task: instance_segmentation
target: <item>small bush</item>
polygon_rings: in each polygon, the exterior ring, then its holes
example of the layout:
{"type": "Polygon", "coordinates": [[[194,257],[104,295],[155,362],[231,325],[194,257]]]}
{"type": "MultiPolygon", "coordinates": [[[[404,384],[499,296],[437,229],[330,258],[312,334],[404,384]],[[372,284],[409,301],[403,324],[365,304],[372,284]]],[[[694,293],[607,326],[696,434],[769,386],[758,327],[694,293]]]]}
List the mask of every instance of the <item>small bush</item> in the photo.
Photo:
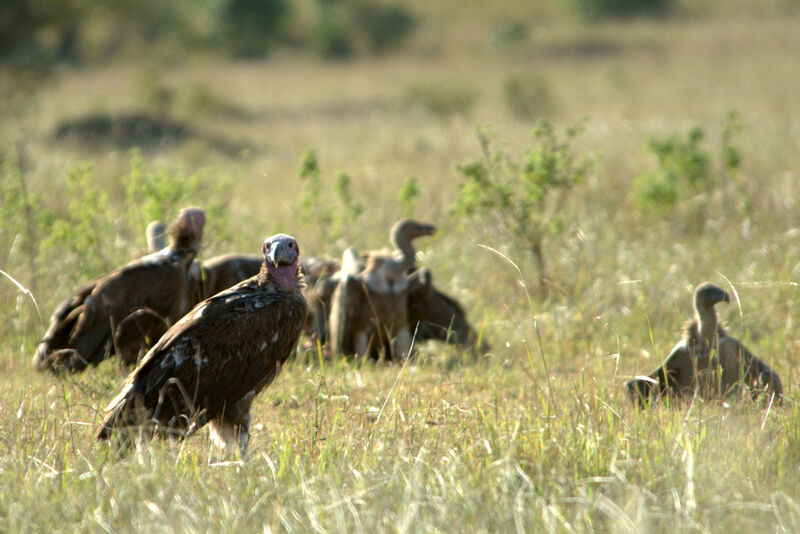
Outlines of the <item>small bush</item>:
{"type": "Polygon", "coordinates": [[[302,156],[299,174],[299,178],[304,184],[300,199],[300,221],[304,224],[310,224],[319,229],[323,241],[333,241],[349,233],[350,226],[356,223],[364,210],[363,205],[352,194],[350,176],[341,171],[335,174],[332,193],[326,191],[316,153],[313,149],[307,149],[302,156]]]}
{"type": "Polygon", "coordinates": [[[228,0],[221,13],[222,37],[225,44],[234,55],[242,57],[262,56],[282,37],[281,33],[288,17],[289,7],[285,0],[228,0]]]}
{"type": "Polygon", "coordinates": [[[564,201],[569,192],[584,180],[594,163],[586,156],[578,157],[573,154],[573,140],[582,130],[582,122],[565,129],[563,136],[559,136],[551,124],[541,119],[533,130],[534,144],[519,161],[503,151],[492,152],[488,137],[481,133],[479,137],[483,152],[482,157],[458,165],[457,170],[462,176],[458,195],[450,208],[453,214],[479,218],[482,224],[504,233],[525,247],[532,253],[539,272],[539,290],[545,296],[549,291],[544,245],[548,236],[560,233],[564,226],[564,201]]]}
{"type": "Polygon", "coordinates": [[[523,22],[510,22],[501,26],[494,31],[491,40],[491,44],[498,48],[506,48],[523,43],[528,39],[529,33],[528,27],[523,22]]]}
{"type": "Polygon", "coordinates": [[[404,182],[399,191],[399,198],[402,208],[403,213],[407,218],[413,215],[420,196],[421,189],[419,181],[416,177],[411,176],[404,182]]]}
{"type": "Polygon", "coordinates": [[[506,79],[503,85],[503,94],[508,109],[518,118],[527,120],[550,115],[554,108],[553,99],[549,84],[542,77],[526,75],[524,76],[513,76],[506,79]]]}
{"type": "Polygon", "coordinates": [[[693,229],[699,231],[703,228],[712,194],[716,190],[732,186],[729,191],[733,193],[741,215],[749,216],[750,204],[735,177],[741,161],[740,151],[734,143],[734,137],[741,127],[736,112],[731,112],[727,116],[722,132],[720,151],[716,157],[705,147],[706,135],[702,128],[694,126],[684,135],[673,133],[660,138],[650,137],[646,149],[656,157],[656,169],[640,176],[634,182],[634,189],[638,205],[642,211],[659,215],[672,212],[683,203],[687,205],[677,214],[690,221],[693,229]]]}
{"type": "Polygon", "coordinates": [[[616,18],[640,15],[663,15],[674,4],[674,0],[563,0],[569,10],[577,17],[585,21],[593,21],[605,18],[616,18]]]}
{"type": "Polygon", "coordinates": [[[404,42],[416,25],[416,18],[404,8],[397,6],[386,5],[364,0],[353,2],[352,9],[353,29],[358,28],[363,34],[368,51],[374,53],[381,53],[397,48],[404,42]]]}
{"type": "Polygon", "coordinates": [[[471,86],[455,83],[419,83],[406,88],[404,100],[411,106],[417,106],[434,115],[442,117],[449,117],[455,115],[467,115],[472,109],[477,99],[477,93],[471,86]]]}
{"type": "Polygon", "coordinates": [[[319,19],[312,34],[310,41],[311,48],[316,55],[328,59],[343,59],[351,56],[354,52],[354,45],[351,37],[343,24],[334,18],[322,15],[319,19]]]}
{"type": "Polygon", "coordinates": [[[339,59],[348,57],[358,52],[376,54],[396,49],[404,43],[416,25],[416,18],[403,7],[383,4],[370,0],[317,0],[317,22],[309,39],[311,47],[318,55],[331,59],[339,59]]]}

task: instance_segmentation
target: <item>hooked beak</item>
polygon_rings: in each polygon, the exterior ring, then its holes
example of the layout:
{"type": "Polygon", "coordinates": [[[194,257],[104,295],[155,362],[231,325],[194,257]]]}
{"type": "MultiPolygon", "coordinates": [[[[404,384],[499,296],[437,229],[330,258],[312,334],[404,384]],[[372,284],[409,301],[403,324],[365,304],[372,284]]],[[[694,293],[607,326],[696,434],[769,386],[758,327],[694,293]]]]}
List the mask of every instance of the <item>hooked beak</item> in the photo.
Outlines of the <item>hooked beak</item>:
{"type": "Polygon", "coordinates": [[[267,261],[275,267],[282,265],[289,265],[295,261],[296,257],[292,254],[290,249],[282,242],[276,242],[270,249],[267,255],[267,261]]]}

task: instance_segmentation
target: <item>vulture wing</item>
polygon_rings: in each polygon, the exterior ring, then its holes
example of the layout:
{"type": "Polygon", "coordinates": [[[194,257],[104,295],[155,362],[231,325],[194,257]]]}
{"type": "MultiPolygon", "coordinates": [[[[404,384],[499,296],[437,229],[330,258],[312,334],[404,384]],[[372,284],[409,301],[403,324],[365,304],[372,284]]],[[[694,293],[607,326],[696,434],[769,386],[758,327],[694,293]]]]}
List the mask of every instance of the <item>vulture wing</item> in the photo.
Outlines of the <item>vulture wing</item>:
{"type": "Polygon", "coordinates": [[[69,370],[81,370],[90,364],[95,365],[115,352],[112,341],[114,329],[134,311],[141,308],[147,308],[173,322],[187,309],[187,277],[185,264],[176,262],[168,257],[152,257],[145,260],[133,262],[110,273],[99,281],[85,300],[80,315],[71,330],[68,346],[74,348],[76,353],[69,362],[64,362],[64,367],[69,370]]]}
{"type": "Polygon", "coordinates": [[[54,357],[52,353],[57,350],[67,347],[71,332],[83,310],[83,305],[86,299],[98,283],[98,280],[93,280],[78,287],[56,307],[51,317],[49,326],[37,349],[33,359],[35,367],[39,370],[49,369],[54,363],[54,357]]]}

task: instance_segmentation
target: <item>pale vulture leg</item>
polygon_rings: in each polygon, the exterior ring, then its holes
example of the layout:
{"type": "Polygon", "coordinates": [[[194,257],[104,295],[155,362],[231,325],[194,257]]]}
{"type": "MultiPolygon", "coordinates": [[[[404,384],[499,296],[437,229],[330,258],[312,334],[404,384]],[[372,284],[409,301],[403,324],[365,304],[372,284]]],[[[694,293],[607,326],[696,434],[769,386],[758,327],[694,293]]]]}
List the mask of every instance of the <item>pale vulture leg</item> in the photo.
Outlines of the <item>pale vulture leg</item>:
{"type": "Polygon", "coordinates": [[[392,339],[392,359],[402,360],[409,356],[411,345],[411,336],[407,327],[401,327],[397,333],[395,338],[392,339]]]}
{"type": "Polygon", "coordinates": [[[356,334],[355,345],[355,352],[357,356],[363,357],[368,355],[369,347],[369,332],[365,330],[361,330],[356,334]]]}
{"type": "Polygon", "coordinates": [[[213,419],[210,423],[212,441],[221,448],[224,448],[228,455],[234,454],[234,447],[237,443],[242,460],[246,458],[249,438],[249,427],[251,420],[250,408],[256,392],[251,392],[227,409],[223,414],[213,419]]]}

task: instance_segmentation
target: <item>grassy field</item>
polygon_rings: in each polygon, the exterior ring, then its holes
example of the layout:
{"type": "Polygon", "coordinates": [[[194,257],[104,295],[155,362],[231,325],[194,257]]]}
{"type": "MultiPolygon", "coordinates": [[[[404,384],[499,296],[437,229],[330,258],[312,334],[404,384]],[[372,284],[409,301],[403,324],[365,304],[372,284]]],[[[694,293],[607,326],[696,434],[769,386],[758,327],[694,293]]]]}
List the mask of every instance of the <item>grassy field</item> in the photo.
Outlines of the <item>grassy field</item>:
{"type": "MultiPolygon", "coordinates": [[[[491,10],[482,2],[407,2],[421,15],[420,27],[405,51],[384,57],[325,63],[281,52],[266,61],[232,62],[217,58],[145,59],[59,70],[47,82],[31,85],[0,69],[0,87],[19,86],[1,107],[0,152],[9,162],[0,177],[3,192],[22,182],[9,168],[24,154],[22,179],[36,209],[74,218],[68,178],[81,161],[85,186],[106,195],[105,205],[87,201],[87,212],[99,216],[82,225],[103,235],[94,245],[68,240],[30,254],[22,211],[0,226],[0,268],[33,291],[42,319],[27,294],[0,277],[0,530],[5,531],[437,531],[793,532],[800,530],[800,441],[796,384],[800,378],[800,338],[792,332],[800,320],[800,238],[798,216],[800,149],[799,9],[791,1],[683,3],[679,13],[662,21],[637,20],[580,27],[548,3],[507,2],[491,10]],[[204,185],[179,201],[218,206],[219,219],[211,220],[203,257],[229,251],[256,252],[264,236],[283,230],[296,236],[305,255],[339,255],[349,245],[364,249],[386,246],[389,225],[405,214],[397,195],[411,175],[423,186],[412,215],[440,227],[437,236],[420,240],[420,262],[431,269],[437,285],[460,300],[493,349],[477,356],[438,344],[421,345],[417,359],[400,366],[322,359],[304,348],[256,403],[248,461],[219,458],[205,431],[184,443],[151,442],[120,461],[93,439],[100,413],[124,376],[115,361],[60,380],[34,372],[29,361],[51,310],[74,285],[126,260],[144,247],[142,208],[127,201],[123,177],[132,171],[127,146],[54,139],[59,124],[94,113],[115,114],[147,111],[180,122],[192,130],[186,140],[141,149],[144,171],[202,176],[204,185]],[[547,92],[535,105],[559,129],[585,116],[587,126],[573,148],[598,160],[593,172],[564,202],[565,227],[545,245],[553,291],[547,299],[534,296],[535,264],[527,249],[485,219],[454,218],[448,210],[458,191],[457,164],[481,155],[475,126],[487,125],[497,146],[517,155],[530,145],[533,120],[510,112],[503,90],[508,80],[524,75],[541,81],[547,92]],[[717,282],[736,297],[719,310],[729,329],[780,373],[788,393],[785,404],[769,407],[735,399],[635,410],[621,387],[631,376],[649,372],[669,353],[691,308],[691,289],[703,279],[717,282]],[[716,163],[726,113],[737,110],[742,128],[735,140],[742,157],[739,172],[662,214],[640,207],[633,187],[637,177],[657,168],[646,139],[701,127],[716,163]],[[302,154],[309,147],[318,154],[326,192],[340,170],[352,178],[352,196],[365,210],[333,235],[298,214],[305,185],[297,176],[302,154]],[[472,104],[451,115],[437,114],[420,94],[467,95],[472,104]],[[501,46],[497,37],[510,22],[526,25],[528,36],[501,46]]],[[[340,201],[326,194],[320,202],[336,212],[340,201]]],[[[35,239],[48,239],[46,224],[35,239]]]]}

